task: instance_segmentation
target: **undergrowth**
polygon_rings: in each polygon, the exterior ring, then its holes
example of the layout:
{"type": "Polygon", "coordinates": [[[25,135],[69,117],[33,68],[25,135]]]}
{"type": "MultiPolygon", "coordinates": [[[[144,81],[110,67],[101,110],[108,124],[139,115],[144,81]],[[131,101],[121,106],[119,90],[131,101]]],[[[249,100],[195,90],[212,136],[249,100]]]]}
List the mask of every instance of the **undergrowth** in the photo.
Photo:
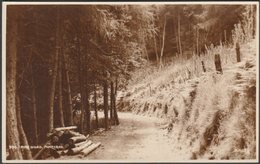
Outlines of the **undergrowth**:
{"type": "MultiPolygon", "coordinates": [[[[256,68],[255,39],[250,42],[241,45],[241,54],[243,54],[242,62],[237,63],[235,58],[227,58],[227,65],[224,61],[223,74],[219,74],[212,70],[197,76],[188,77],[180,79],[181,70],[184,66],[186,70],[186,65],[182,64],[174,64],[167,66],[159,71],[152,71],[152,68],[137,78],[133,80],[128,87],[130,91],[125,93],[124,97],[118,104],[118,109],[129,110],[139,114],[161,117],[168,121],[172,126],[172,130],[169,134],[174,141],[173,146],[176,150],[176,153],[183,153],[180,155],[188,159],[250,159],[256,159],[256,68]]],[[[223,52],[232,52],[228,56],[235,56],[235,51],[224,48],[223,52]]]]}

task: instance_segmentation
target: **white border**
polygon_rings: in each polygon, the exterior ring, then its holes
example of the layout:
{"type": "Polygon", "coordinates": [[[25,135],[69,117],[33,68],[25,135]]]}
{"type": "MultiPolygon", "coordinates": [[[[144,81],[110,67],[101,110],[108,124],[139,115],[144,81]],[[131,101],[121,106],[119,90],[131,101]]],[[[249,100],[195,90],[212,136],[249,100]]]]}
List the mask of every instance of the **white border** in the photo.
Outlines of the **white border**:
{"type": "Polygon", "coordinates": [[[8,162],[3,158],[6,157],[6,151],[3,149],[6,148],[6,135],[3,134],[6,134],[6,38],[6,22],[6,6],[3,2],[2,7],[2,162],[8,162]]]}
{"type": "Polygon", "coordinates": [[[259,6],[259,2],[251,2],[247,1],[233,2],[232,1],[228,2],[192,2],[189,1],[185,2],[3,2],[2,5],[2,130],[3,128],[2,135],[2,162],[5,163],[74,163],[100,163],[104,162],[115,163],[131,163],[135,162],[142,163],[152,163],[156,162],[160,163],[171,162],[185,163],[189,162],[194,163],[214,163],[218,162],[225,163],[233,163],[237,162],[244,163],[254,163],[259,161],[259,110],[258,112],[259,106],[259,63],[259,6]],[[3,134],[6,134],[6,111],[5,113],[6,107],[6,64],[5,60],[6,54],[6,11],[6,5],[44,5],[46,4],[51,5],[102,5],[107,4],[112,5],[133,4],[137,5],[154,4],[162,5],[163,4],[174,5],[187,4],[191,5],[198,4],[221,4],[225,5],[248,4],[252,4],[257,6],[257,17],[256,21],[257,26],[256,35],[256,44],[257,50],[256,54],[257,60],[256,82],[257,86],[256,99],[257,102],[256,107],[256,116],[257,114],[256,121],[256,159],[254,160],[198,160],[176,161],[153,161],[145,160],[147,161],[127,160],[128,161],[120,160],[61,160],[6,160],[6,153],[6,143],[5,138],[7,137],[3,134]]]}
{"type": "Polygon", "coordinates": [[[258,2],[254,1],[253,2],[247,1],[235,1],[225,2],[215,1],[209,2],[203,1],[191,2],[193,1],[177,2],[139,2],[119,2],[113,1],[115,2],[3,2],[3,5],[46,5],[44,4],[54,5],[58,4],[63,5],[101,5],[108,4],[112,5],[133,4],[143,5],[152,4],[177,5],[190,4],[194,5],[195,4],[215,4],[213,5],[222,4],[228,5],[245,4],[258,4],[258,2]]]}

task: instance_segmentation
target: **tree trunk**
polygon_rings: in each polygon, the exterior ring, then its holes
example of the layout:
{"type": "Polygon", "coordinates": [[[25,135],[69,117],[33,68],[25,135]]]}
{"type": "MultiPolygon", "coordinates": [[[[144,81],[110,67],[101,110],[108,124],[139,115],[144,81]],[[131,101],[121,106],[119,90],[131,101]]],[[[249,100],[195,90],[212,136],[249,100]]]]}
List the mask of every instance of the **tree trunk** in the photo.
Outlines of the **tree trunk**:
{"type": "MultiPolygon", "coordinates": [[[[63,67],[61,67],[63,70],[64,76],[63,81],[65,81],[65,84],[63,83],[61,84],[65,85],[66,85],[66,90],[67,92],[65,96],[67,97],[67,103],[65,103],[67,106],[68,107],[63,109],[66,109],[66,121],[68,121],[64,124],[71,126],[74,124],[73,121],[73,106],[71,93],[70,78],[69,74],[68,61],[69,55],[66,56],[66,46],[68,46],[65,42],[65,36],[66,31],[65,31],[63,26],[64,24],[64,22],[62,22],[61,35],[62,33],[61,47],[62,45],[61,53],[61,57],[60,59],[63,64],[63,67]]],[[[64,113],[64,110],[63,111],[64,113]]]]}
{"type": "Polygon", "coordinates": [[[143,50],[147,58],[147,61],[149,61],[149,57],[146,46],[145,35],[144,31],[142,31],[143,39],[142,37],[143,44],[142,42],[143,46],[143,50]]]}
{"type": "Polygon", "coordinates": [[[85,93],[84,84],[85,80],[84,75],[84,65],[83,63],[84,59],[80,49],[81,49],[79,36],[80,36],[78,33],[77,38],[77,44],[76,42],[77,46],[78,60],[78,67],[79,77],[80,93],[81,98],[80,103],[81,112],[80,125],[80,132],[83,133],[84,129],[85,112],[85,93]]]}
{"type": "Polygon", "coordinates": [[[225,43],[227,43],[227,39],[226,30],[224,30],[224,39],[225,43]]]}
{"type": "MultiPolygon", "coordinates": [[[[76,40],[76,48],[78,63],[78,75],[79,85],[80,91],[79,89],[80,95],[80,104],[81,114],[80,121],[80,125],[79,129],[81,133],[83,133],[85,129],[85,111],[86,103],[85,105],[86,97],[85,98],[86,91],[84,86],[85,82],[85,78],[84,77],[85,75],[84,70],[85,72],[84,59],[85,61],[83,52],[82,54],[81,52],[82,46],[81,48],[82,35],[80,19],[79,15],[77,18],[78,25],[77,23],[77,25],[76,40]]],[[[80,12],[79,13],[80,15],[80,12]]]]}
{"type": "MultiPolygon", "coordinates": [[[[117,112],[116,106],[115,104],[114,114],[115,120],[115,124],[118,125],[119,125],[119,120],[117,112]]],[[[115,100],[114,99],[114,101],[115,101],[115,100]]]]}
{"type": "Polygon", "coordinates": [[[101,145],[101,142],[99,142],[95,144],[94,143],[92,144],[88,147],[82,150],[80,153],[81,154],[84,156],[86,156],[96,149],[101,145]]]}
{"type": "Polygon", "coordinates": [[[85,110],[86,114],[86,130],[87,134],[89,134],[91,130],[91,119],[90,121],[91,115],[90,109],[89,98],[89,94],[88,79],[88,69],[86,61],[88,61],[88,57],[87,59],[88,56],[85,56],[85,75],[84,73],[85,77],[85,84],[86,98],[85,100],[86,106],[85,110]]]}
{"type": "Polygon", "coordinates": [[[8,6],[7,11],[7,19],[8,17],[7,26],[7,47],[6,62],[7,66],[6,79],[6,100],[7,98],[6,105],[6,134],[8,146],[9,154],[9,159],[23,159],[21,151],[19,148],[14,148],[20,146],[19,134],[17,124],[16,103],[16,67],[17,45],[16,46],[17,40],[17,16],[18,12],[16,10],[15,6],[8,6]]]}
{"type": "Polygon", "coordinates": [[[165,16],[164,24],[163,33],[163,37],[161,50],[160,59],[160,69],[163,65],[162,61],[163,62],[162,60],[164,51],[165,38],[166,26],[166,14],[165,16]]]}
{"type": "Polygon", "coordinates": [[[196,43],[197,51],[197,55],[200,56],[199,47],[199,30],[197,26],[196,33],[197,37],[196,38],[196,43]]]}
{"type": "Polygon", "coordinates": [[[108,130],[108,85],[106,80],[104,83],[103,89],[104,87],[104,96],[103,94],[104,98],[104,113],[105,121],[104,125],[106,130],[108,130]]]}
{"type": "Polygon", "coordinates": [[[57,23],[56,32],[56,50],[54,58],[54,64],[52,80],[50,93],[49,108],[49,132],[51,132],[53,128],[54,124],[54,109],[55,93],[56,81],[58,69],[58,61],[60,49],[59,44],[60,29],[59,24],[59,14],[57,14],[56,23],[57,23]]]}
{"type": "Polygon", "coordinates": [[[96,128],[98,129],[99,128],[98,123],[98,116],[97,103],[97,95],[96,90],[96,86],[94,83],[94,106],[95,114],[96,128]]]}
{"type": "Polygon", "coordinates": [[[82,145],[87,143],[88,141],[89,143],[89,140],[85,140],[87,141],[84,141],[72,144],[72,148],[77,147],[83,146],[82,145]]]}
{"type": "Polygon", "coordinates": [[[92,144],[92,141],[89,141],[84,144],[78,147],[73,148],[68,151],[69,156],[70,155],[74,155],[79,153],[83,150],[88,147],[92,144]]]}
{"type": "Polygon", "coordinates": [[[34,144],[37,145],[38,143],[38,130],[37,125],[38,127],[37,120],[37,113],[36,100],[35,85],[33,74],[33,69],[31,64],[31,78],[32,94],[32,108],[33,120],[33,124],[34,140],[34,144]]]}
{"type": "MultiPolygon", "coordinates": [[[[81,59],[81,55],[79,52],[79,66],[78,64],[79,70],[79,75],[80,91],[81,98],[80,102],[81,114],[81,119],[80,130],[82,134],[84,127],[84,115],[85,103],[84,105],[85,101],[84,88],[84,84],[83,80],[84,82],[83,71],[83,67],[81,61],[82,63],[81,59]]],[[[80,51],[79,49],[78,51],[80,51]]]]}
{"type": "Polygon", "coordinates": [[[25,133],[23,128],[21,116],[21,112],[20,99],[18,95],[16,97],[16,103],[17,121],[20,140],[21,146],[25,147],[21,149],[22,151],[23,159],[32,159],[32,155],[30,150],[29,147],[28,141],[25,133]]]}
{"type": "Polygon", "coordinates": [[[87,134],[89,134],[91,130],[91,122],[90,118],[91,118],[90,108],[89,99],[89,95],[88,84],[86,84],[86,112],[85,110],[86,114],[86,130],[87,134]]]}
{"type": "Polygon", "coordinates": [[[75,126],[69,126],[67,127],[60,127],[53,129],[56,131],[60,131],[73,130],[77,129],[77,127],[75,126]]]}
{"type": "Polygon", "coordinates": [[[63,105],[63,95],[62,78],[62,50],[61,45],[62,47],[61,41],[62,43],[61,34],[61,30],[62,26],[61,28],[60,15],[60,9],[59,7],[57,11],[58,17],[57,15],[58,19],[57,21],[58,25],[59,31],[57,38],[58,36],[58,44],[57,44],[60,48],[59,55],[58,68],[59,66],[58,73],[58,88],[59,86],[58,91],[58,108],[60,119],[60,126],[63,127],[65,126],[64,122],[63,105]]]}
{"type": "Polygon", "coordinates": [[[179,48],[179,44],[178,37],[179,39],[178,34],[178,23],[175,23],[177,24],[173,27],[175,27],[176,41],[176,45],[178,54],[180,54],[179,48]]]}
{"type": "Polygon", "coordinates": [[[114,93],[114,85],[112,81],[111,82],[110,87],[111,85],[110,99],[110,124],[113,125],[114,123],[114,118],[113,113],[114,115],[114,109],[113,111],[114,105],[113,106],[114,99],[113,101],[114,97],[113,99],[114,93]]]}
{"type": "Polygon", "coordinates": [[[157,45],[156,41],[155,34],[153,36],[154,44],[155,48],[156,60],[157,66],[159,63],[159,58],[157,45]]]}
{"type": "Polygon", "coordinates": [[[85,141],[87,140],[87,137],[83,135],[78,135],[80,136],[75,136],[70,138],[68,143],[71,144],[73,144],[85,141]]]}
{"type": "Polygon", "coordinates": [[[59,66],[58,81],[58,85],[59,87],[58,92],[59,90],[58,95],[59,99],[58,100],[59,104],[58,102],[59,105],[58,105],[60,117],[60,126],[63,127],[65,126],[64,121],[63,106],[63,96],[62,92],[63,94],[62,90],[63,92],[62,87],[63,89],[62,84],[62,61],[61,59],[62,55],[60,52],[59,57],[59,66]]]}
{"type": "Polygon", "coordinates": [[[65,76],[66,80],[67,92],[68,105],[70,106],[68,106],[69,112],[69,125],[73,125],[73,114],[72,110],[73,111],[71,94],[70,81],[68,68],[67,64],[67,60],[65,54],[63,53],[64,66],[65,70],[65,76]]]}
{"type": "Polygon", "coordinates": [[[180,22],[180,14],[178,11],[178,35],[179,49],[181,57],[182,55],[182,51],[181,38],[181,29],[180,25],[181,27],[180,22]]]}
{"type": "Polygon", "coordinates": [[[113,102],[114,106],[114,114],[115,124],[118,125],[119,125],[119,120],[116,107],[116,99],[118,84],[118,80],[116,77],[115,91],[113,97],[114,104],[113,102]]]}
{"type": "Polygon", "coordinates": [[[144,50],[147,57],[147,61],[151,60],[149,59],[149,55],[147,51],[146,44],[144,42],[144,50]]]}
{"type": "MultiPolygon", "coordinates": [[[[51,132],[54,126],[54,112],[53,114],[54,109],[55,93],[56,79],[57,75],[58,63],[58,54],[57,51],[54,57],[55,58],[54,63],[54,69],[52,79],[51,90],[50,88],[49,107],[49,132],[51,132]]],[[[57,47],[56,49],[58,49],[57,47]]]]}

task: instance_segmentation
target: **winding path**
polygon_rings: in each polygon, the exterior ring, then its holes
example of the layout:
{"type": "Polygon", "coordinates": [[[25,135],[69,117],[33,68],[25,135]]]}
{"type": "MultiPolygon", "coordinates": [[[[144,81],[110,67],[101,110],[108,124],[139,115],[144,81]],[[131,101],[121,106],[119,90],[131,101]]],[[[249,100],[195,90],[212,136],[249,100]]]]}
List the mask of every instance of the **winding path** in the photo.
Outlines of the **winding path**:
{"type": "Polygon", "coordinates": [[[95,142],[101,142],[102,146],[86,157],[86,159],[95,160],[119,160],[142,161],[171,161],[177,158],[174,155],[173,150],[174,146],[170,144],[171,140],[166,135],[167,131],[160,128],[163,123],[161,119],[151,117],[135,115],[130,113],[119,113],[120,125],[112,127],[110,130],[95,136],[92,136],[91,139],[95,142]]]}

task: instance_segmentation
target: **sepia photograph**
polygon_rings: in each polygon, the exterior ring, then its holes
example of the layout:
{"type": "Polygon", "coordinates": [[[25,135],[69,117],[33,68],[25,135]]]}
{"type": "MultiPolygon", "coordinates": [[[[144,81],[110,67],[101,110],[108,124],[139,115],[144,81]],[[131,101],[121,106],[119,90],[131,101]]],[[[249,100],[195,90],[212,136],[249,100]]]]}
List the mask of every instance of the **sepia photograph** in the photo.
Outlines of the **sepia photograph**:
{"type": "Polygon", "coordinates": [[[259,110],[259,80],[259,2],[208,2],[203,2],[2,2],[2,163],[64,163],[69,162],[73,163],[140,162],[184,162],[188,163],[235,162],[246,163],[259,161],[259,110]]]}

